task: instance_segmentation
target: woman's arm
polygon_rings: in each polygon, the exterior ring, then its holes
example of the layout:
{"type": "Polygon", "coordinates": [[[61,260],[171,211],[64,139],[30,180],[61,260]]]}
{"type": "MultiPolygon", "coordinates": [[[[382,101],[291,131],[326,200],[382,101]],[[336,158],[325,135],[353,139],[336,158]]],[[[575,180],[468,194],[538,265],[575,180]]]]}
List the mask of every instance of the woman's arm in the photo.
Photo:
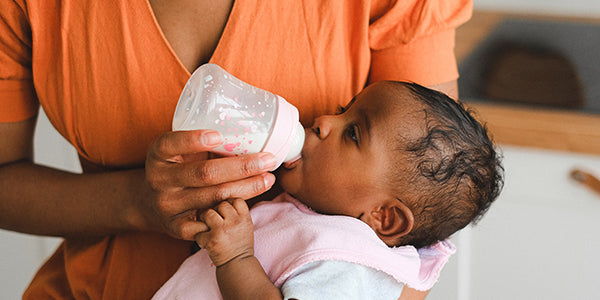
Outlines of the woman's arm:
{"type": "Polygon", "coordinates": [[[219,136],[216,141],[210,142],[208,131],[197,131],[165,133],[154,141],[148,152],[145,168],[130,170],[89,174],[75,174],[37,165],[32,162],[33,136],[35,125],[35,118],[21,122],[0,124],[0,228],[34,234],[61,236],[79,236],[102,235],[134,230],[148,230],[164,232],[176,237],[192,240],[196,233],[204,229],[204,225],[196,220],[196,211],[206,209],[225,199],[235,198],[248,199],[268,190],[274,181],[274,176],[266,171],[272,166],[273,156],[267,153],[205,161],[200,154],[219,144],[219,136]]]}
{"type": "Polygon", "coordinates": [[[223,299],[283,299],[280,290],[272,284],[258,260],[254,255],[254,247],[253,226],[248,207],[245,201],[236,198],[233,203],[223,202],[214,209],[206,211],[202,218],[210,230],[198,234],[196,239],[201,248],[206,249],[212,261],[217,268],[216,273],[218,283],[223,299]]]}
{"type": "Polygon", "coordinates": [[[451,81],[445,82],[440,84],[429,86],[429,88],[439,91],[447,95],[451,98],[457,101],[459,96],[457,80],[453,80],[451,81]]]}
{"type": "Polygon", "coordinates": [[[130,198],[132,193],[123,187],[134,186],[133,179],[141,176],[136,171],[120,172],[108,176],[104,174],[86,175],[78,175],[33,164],[33,139],[36,117],[21,122],[0,124],[0,196],[0,227],[11,230],[28,233],[49,235],[98,234],[107,233],[127,228],[126,220],[120,213],[127,212],[126,201],[118,201],[122,198],[130,198]]]}

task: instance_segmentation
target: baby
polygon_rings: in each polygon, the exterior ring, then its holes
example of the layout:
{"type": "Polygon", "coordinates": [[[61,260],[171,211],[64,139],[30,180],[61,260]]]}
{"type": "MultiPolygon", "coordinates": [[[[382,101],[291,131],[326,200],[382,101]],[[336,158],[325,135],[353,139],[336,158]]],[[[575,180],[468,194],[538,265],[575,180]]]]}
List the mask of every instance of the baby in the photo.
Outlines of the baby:
{"type": "Polygon", "coordinates": [[[500,160],[486,131],[462,106],[443,94],[412,83],[386,81],[373,84],[366,88],[337,114],[317,118],[312,128],[306,129],[306,139],[301,159],[285,165],[276,176],[286,192],[272,201],[259,203],[249,211],[247,204],[240,199],[222,203],[201,215],[210,230],[197,235],[196,239],[202,250],[186,260],[175,275],[155,295],[155,299],[219,299],[338,299],[398,299],[404,285],[420,290],[430,290],[454,248],[447,238],[460,229],[480,218],[499,194],[503,182],[500,160]]]}

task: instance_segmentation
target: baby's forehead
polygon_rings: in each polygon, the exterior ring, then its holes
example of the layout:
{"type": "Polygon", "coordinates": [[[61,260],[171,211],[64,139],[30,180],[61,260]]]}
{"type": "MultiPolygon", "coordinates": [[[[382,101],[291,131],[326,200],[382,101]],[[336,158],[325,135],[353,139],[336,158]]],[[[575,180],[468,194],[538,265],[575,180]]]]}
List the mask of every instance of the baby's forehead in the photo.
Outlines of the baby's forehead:
{"type": "Polygon", "coordinates": [[[429,123],[433,122],[432,115],[427,112],[427,106],[416,98],[409,89],[402,86],[398,87],[392,87],[392,89],[382,89],[382,92],[374,93],[370,95],[370,104],[371,114],[378,129],[376,133],[384,137],[394,138],[394,140],[407,141],[418,139],[425,134],[429,123]]]}
{"type": "Polygon", "coordinates": [[[412,113],[420,111],[423,111],[426,105],[405,83],[401,82],[384,81],[373,84],[366,89],[367,92],[365,96],[367,98],[370,105],[391,115],[406,113],[412,113]]]}

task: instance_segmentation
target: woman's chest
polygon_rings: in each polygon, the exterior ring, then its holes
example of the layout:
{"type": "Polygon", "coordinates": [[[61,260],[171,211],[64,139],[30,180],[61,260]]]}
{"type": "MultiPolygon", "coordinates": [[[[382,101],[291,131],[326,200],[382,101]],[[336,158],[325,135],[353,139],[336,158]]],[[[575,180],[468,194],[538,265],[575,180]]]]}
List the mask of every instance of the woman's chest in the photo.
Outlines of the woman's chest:
{"type": "Polygon", "coordinates": [[[220,39],[230,14],[233,4],[233,0],[204,1],[188,0],[179,0],[175,1],[163,0],[149,0],[150,5],[158,23],[166,39],[180,61],[190,73],[202,64],[207,63],[210,59],[220,39]]]}

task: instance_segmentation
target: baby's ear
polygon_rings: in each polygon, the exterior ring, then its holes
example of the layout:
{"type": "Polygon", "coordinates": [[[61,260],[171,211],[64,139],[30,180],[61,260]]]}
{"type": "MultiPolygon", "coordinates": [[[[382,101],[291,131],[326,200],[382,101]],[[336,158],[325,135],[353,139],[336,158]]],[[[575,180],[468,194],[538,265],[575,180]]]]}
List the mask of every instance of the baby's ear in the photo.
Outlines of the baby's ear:
{"type": "Polygon", "coordinates": [[[380,238],[389,246],[395,246],[399,239],[401,237],[407,234],[412,230],[414,223],[414,216],[411,210],[403,203],[395,199],[384,202],[384,204],[373,209],[368,217],[363,219],[367,223],[371,226],[380,238]]]}

